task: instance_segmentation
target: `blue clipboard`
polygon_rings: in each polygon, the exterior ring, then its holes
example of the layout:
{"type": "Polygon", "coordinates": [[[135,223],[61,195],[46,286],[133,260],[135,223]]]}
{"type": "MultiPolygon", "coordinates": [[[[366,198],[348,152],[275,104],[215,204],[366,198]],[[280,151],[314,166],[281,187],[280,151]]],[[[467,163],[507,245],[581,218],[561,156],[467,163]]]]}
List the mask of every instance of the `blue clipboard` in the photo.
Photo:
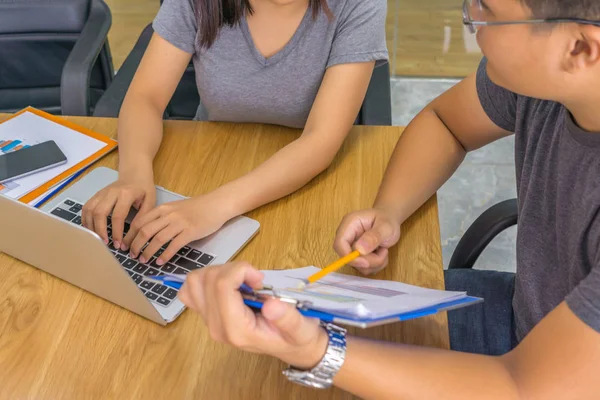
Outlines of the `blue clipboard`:
{"type": "MultiPolygon", "coordinates": [[[[262,308],[265,296],[278,298],[282,301],[295,305],[302,315],[313,318],[317,318],[325,322],[331,322],[337,324],[362,328],[367,328],[397,322],[405,321],[431,315],[441,312],[464,307],[477,303],[484,302],[482,298],[467,296],[453,301],[441,303],[433,306],[395,315],[375,318],[353,318],[345,315],[325,312],[310,308],[310,303],[303,302],[287,297],[279,295],[276,290],[270,287],[264,287],[262,290],[256,291],[244,284],[239,288],[244,298],[244,303],[251,308],[258,310],[262,308]]],[[[185,275],[181,275],[165,274],[160,276],[146,276],[144,279],[161,283],[166,286],[180,289],[185,281],[185,275]]]]}
{"type": "MultiPolygon", "coordinates": [[[[351,326],[361,328],[366,328],[400,322],[435,314],[441,312],[464,307],[477,303],[484,302],[482,298],[468,296],[457,300],[438,304],[434,306],[395,315],[376,318],[351,318],[347,316],[315,310],[308,308],[298,307],[301,314],[308,317],[317,318],[325,322],[330,322],[342,325],[351,326]]],[[[252,308],[257,309],[261,309],[263,304],[260,300],[244,299],[245,304],[252,308]]]]}

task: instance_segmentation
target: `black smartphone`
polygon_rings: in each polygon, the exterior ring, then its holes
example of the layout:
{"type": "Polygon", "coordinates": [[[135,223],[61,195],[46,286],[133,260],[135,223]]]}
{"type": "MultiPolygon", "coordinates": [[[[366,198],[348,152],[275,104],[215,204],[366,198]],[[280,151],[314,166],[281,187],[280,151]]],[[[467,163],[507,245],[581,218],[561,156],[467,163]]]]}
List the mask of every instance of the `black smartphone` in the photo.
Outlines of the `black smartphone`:
{"type": "Polygon", "coordinates": [[[66,163],[67,159],[65,155],[54,141],[48,141],[5,154],[0,155],[0,183],[16,179],[66,163]]]}

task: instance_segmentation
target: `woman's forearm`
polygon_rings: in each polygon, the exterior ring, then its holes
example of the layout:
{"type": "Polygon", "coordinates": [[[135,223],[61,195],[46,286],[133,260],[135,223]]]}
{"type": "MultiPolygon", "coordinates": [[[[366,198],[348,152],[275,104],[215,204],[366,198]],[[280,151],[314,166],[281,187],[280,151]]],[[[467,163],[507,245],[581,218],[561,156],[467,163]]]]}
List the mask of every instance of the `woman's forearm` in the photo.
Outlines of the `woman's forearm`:
{"type": "Polygon", "coordinates": [[[163,132],[162,117],[162,111],[155,106],[143,96],[128,93],[121,109],[118,122],[119,158],[119,170],[120,174],[134,174],[141,170],[152,169],[152,162],[160,146],[162,139],[163,132]]]}
{"type": "Polygon", "coordinates": [[[301,188],[330,165],[338,149],[325,146],[317,146],[315,138],[303,136],[283,148],[251,172],[217,189],[211,193],[225,200],[226,206],[231,217],[243,214],[258,207],[281,198],[301,188]]]}
{"type": "Polygon", "coordinates": [[[335,385],[362,398],[369,399],[442,399],[455,400],[484,398],[491,400],[510,400],[519,398],[518,388],[502,358],[470,354],[437,349],[378,342],[355,337],[348,338],[346,359],[342,368],[336,376],[334,381],[335,385]]]}

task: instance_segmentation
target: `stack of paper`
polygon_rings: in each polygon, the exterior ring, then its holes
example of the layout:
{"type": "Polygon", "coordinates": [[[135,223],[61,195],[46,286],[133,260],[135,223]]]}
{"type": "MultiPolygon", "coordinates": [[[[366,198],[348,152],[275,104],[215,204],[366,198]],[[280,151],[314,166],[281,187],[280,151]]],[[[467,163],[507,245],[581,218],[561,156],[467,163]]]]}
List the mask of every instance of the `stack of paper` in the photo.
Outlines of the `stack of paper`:
{"type": "Polygon", "coordinates": [[[0,185],[0,194],[13,198],[32,205],[37,205],[51,193],[93,163],[116,148],[117,142],[104,136],[78,126],[63,119],[30,107],[16,114],[0,124],[0,153],[12,151],[17,151],[21,148],[33,145],[50,140],[54,140],[67,158],[68,163],[21,178],[0,185]]]}

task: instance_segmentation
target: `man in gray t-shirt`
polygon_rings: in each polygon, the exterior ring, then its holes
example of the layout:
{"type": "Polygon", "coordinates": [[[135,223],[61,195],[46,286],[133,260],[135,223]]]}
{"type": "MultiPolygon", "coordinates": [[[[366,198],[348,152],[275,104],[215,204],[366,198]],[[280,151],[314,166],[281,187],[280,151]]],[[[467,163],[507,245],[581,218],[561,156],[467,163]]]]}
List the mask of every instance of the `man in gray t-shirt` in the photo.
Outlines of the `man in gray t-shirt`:
{"type": "Polygon", "coordinates": [[[567,108],[561,104],[518,95],[495,84],[490,80],[486,71],[487,61],[481,63],[477,76],[478,95],[485,112],[496,125],[515,134],[515,157],[519,213],[517,244],[517,270],[513,303],[516,337],[520,341],[552,310],[565,299],[571,311],[592,328],[600,332],[600,133],[586,132],[576,124],[567,108]]]}
{"type": "MultiPolygon", "coordinates": [[[[598,376],[600,362],[600,16],[599,0],[465,0],[463,23],[474,33],[485,57],[479,70],[433,101],[406,127],[394,151],[373,207],[346,215],[338,228],[334,248],[342,256],[358,249],[361,255],[349,264],[365,273],[376,273],[384,268],[409,269],[423,261],[416,258],[401,260],[387,266],[389,251],[404,235],[413,235],[418,214],[401,230],[401,225],[449,179],[468,153],[505,136],[515,134],[519,205],[518,267],[513,297],[514,275],[457,268],[448,271],[446,285],[485,297],[485,302],[448,312],[451,351],[361,338],[328,325],[323,329],[292,307],[274,299],[267,301],[259,314],[249,313],[236,289],[242,281],[258,283],[261,274],[244,262],[200,270],[191,274],[181,298],[201,315],[216,339],[247,351],[269,354],[293,366],[285,373],[291,380],[316,387],[334,385],[361,398],[412,399],[560,400],[571,399],[600,399],[598,376]]],[[[429,335],[428,328],[439,325],[440,320],[418,321],[413,327],[422,335],[429,335]]],[[[430,251],[439,256],[439,246],[431,246],[430,251]]]]}
{"type": "Polygon", "coordinates": [[[308,8],[297,30],[288,43],[273,56],[266,58],[255,47],[246,19],[242,18],[239,24],[232,27],[223,26],[214,44],[208,49],[199,47],[197,19],[194,8],[195,0],[165,0],[153,24],[155,32],[174,46],[192,55],[201,102],[196,115],[197,120],[268,123],[300,128],[304,127],[327,68],[340,64],[375,61],[379,65],[388,59],[385,34],[386,0],[327,0],[333,17],[331,21],[323,11],[313,18],[312,8],[308,8]]]}

